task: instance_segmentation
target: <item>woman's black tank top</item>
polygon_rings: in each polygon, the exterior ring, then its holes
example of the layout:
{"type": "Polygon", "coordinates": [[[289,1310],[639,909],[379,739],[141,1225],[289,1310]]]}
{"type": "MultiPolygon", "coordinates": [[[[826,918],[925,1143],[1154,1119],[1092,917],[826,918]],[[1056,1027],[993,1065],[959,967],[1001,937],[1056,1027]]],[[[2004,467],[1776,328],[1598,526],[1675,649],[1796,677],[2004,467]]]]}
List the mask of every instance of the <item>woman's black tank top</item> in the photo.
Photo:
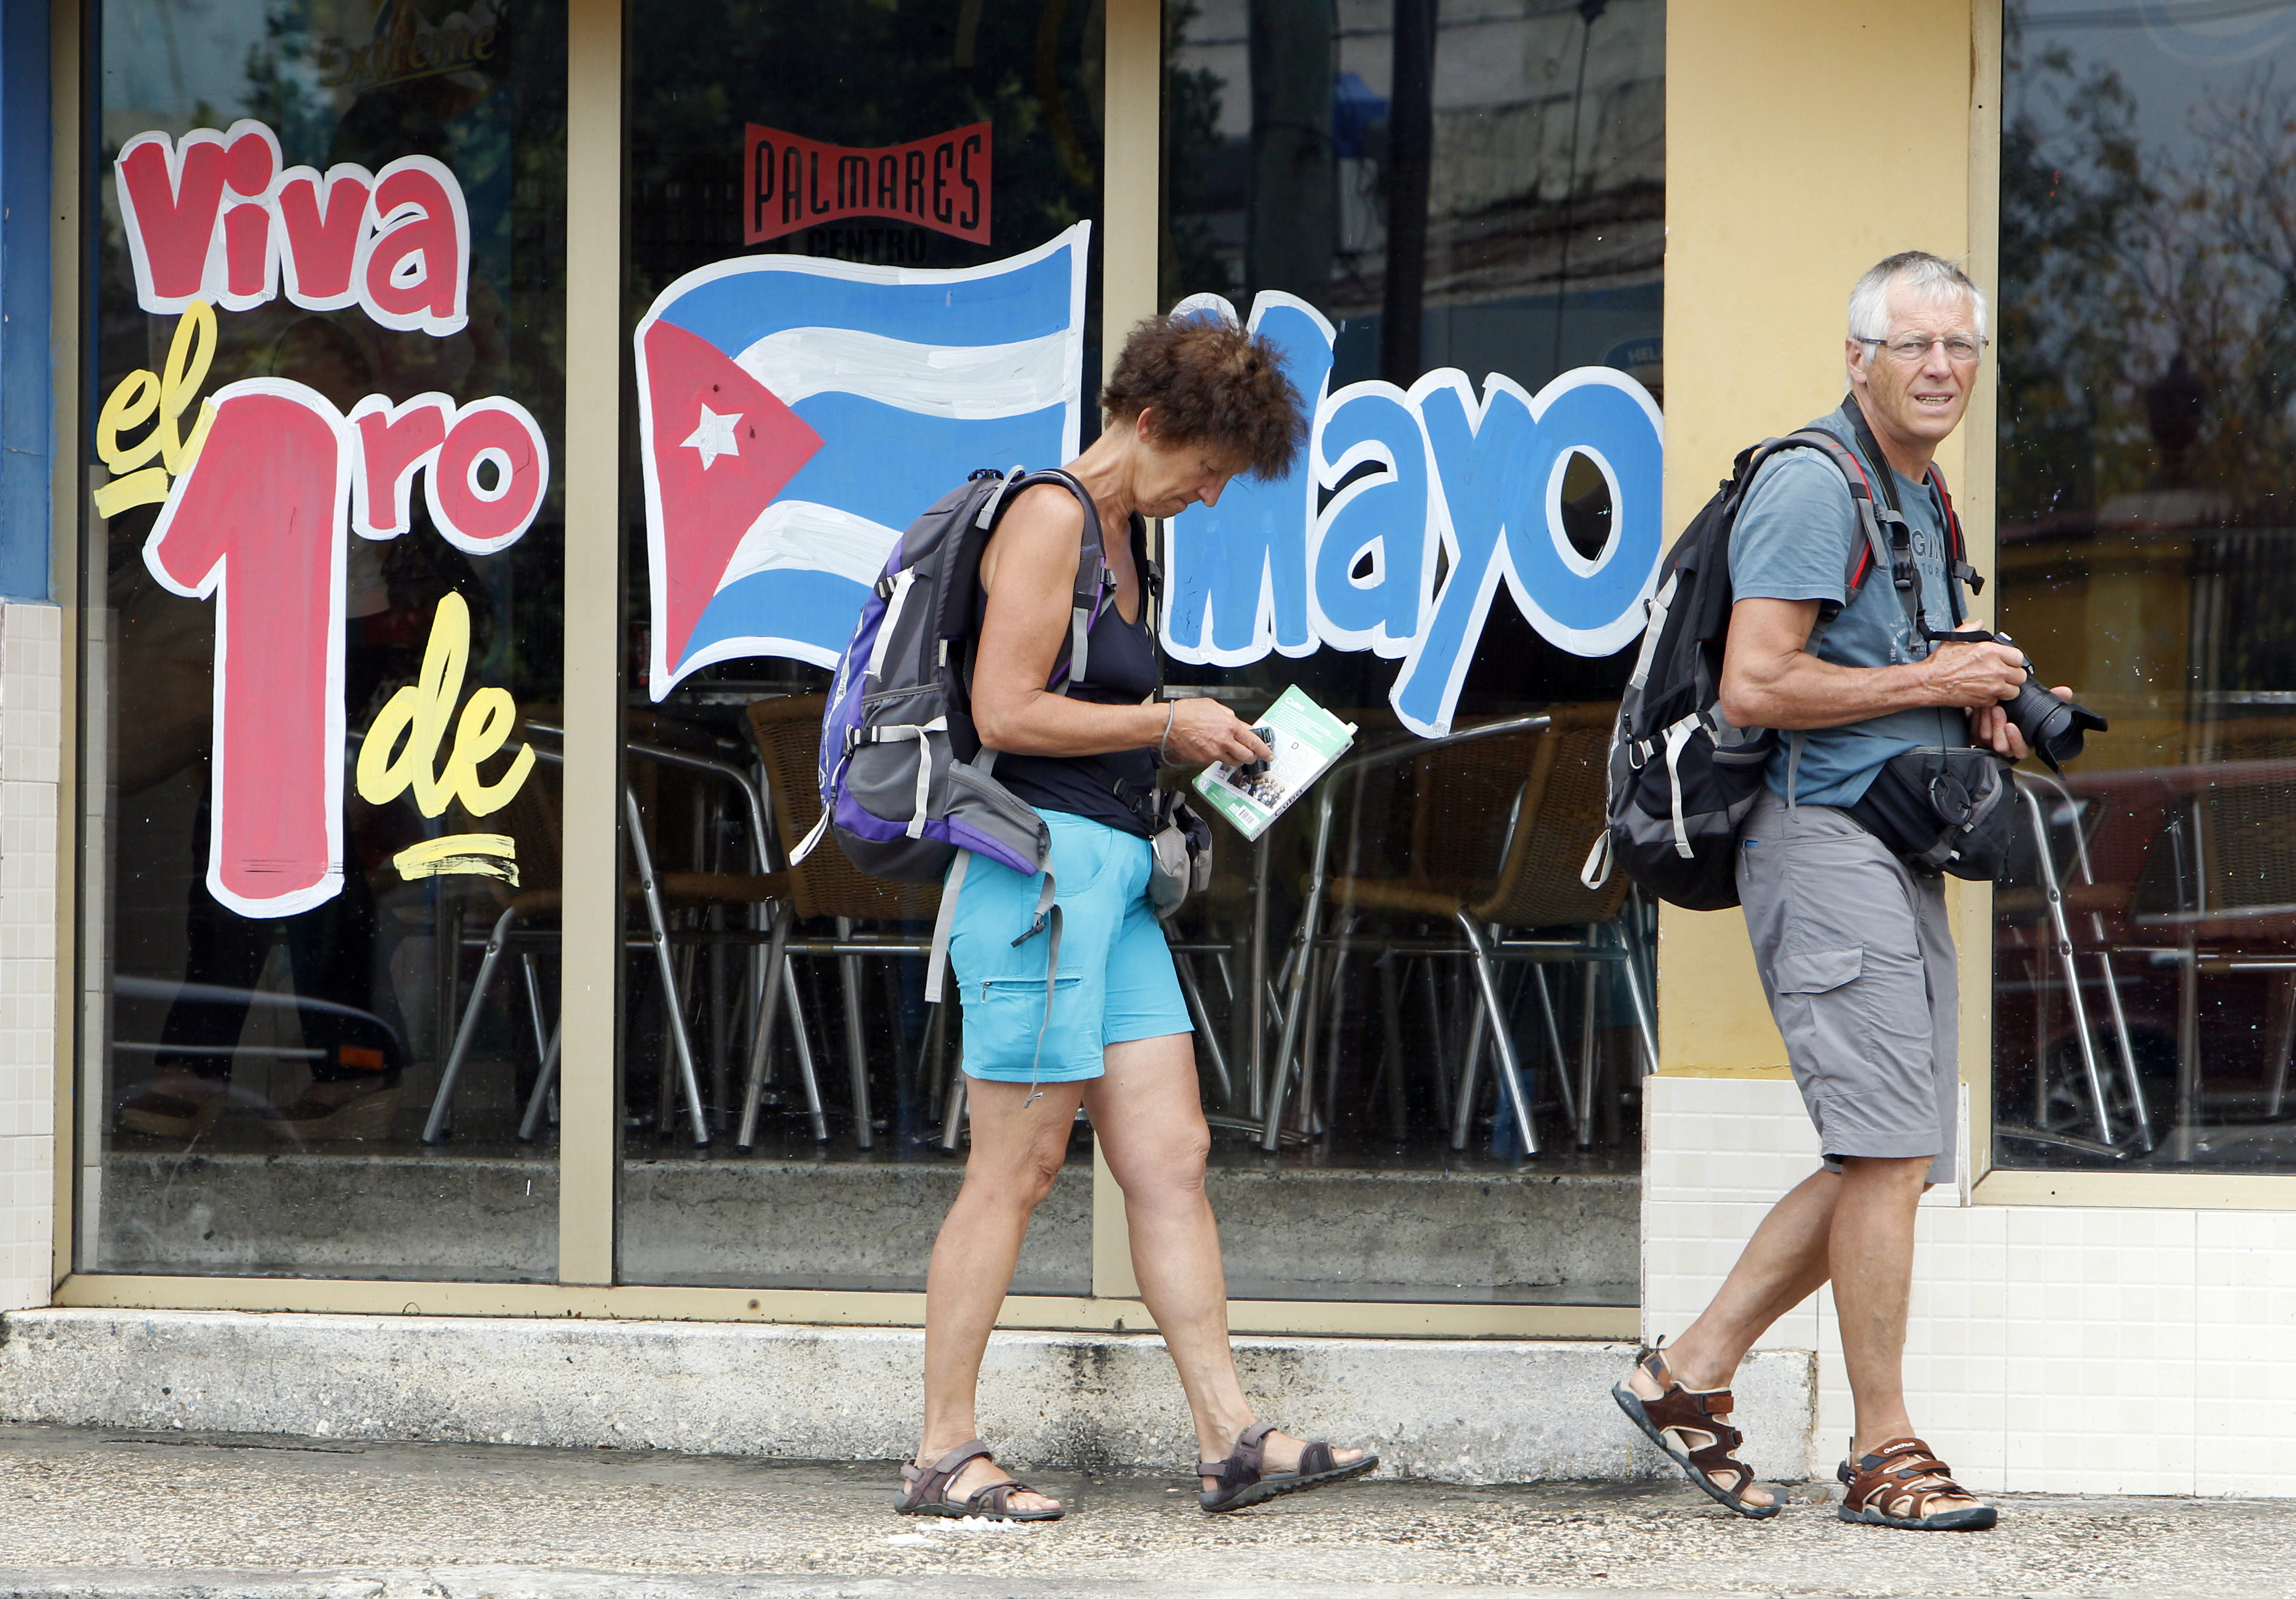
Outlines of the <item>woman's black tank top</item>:
{"type": "MultiPolygon", "coordinates": [[[[1080,816],[1139,837],[1150,837],[1149,825],[1125,802],[1127,798],[1144,800],[1153,789],[1158,761],[1153,747],[1088,757],[1000,756],[994,770],[996,780],[1029,805],[1080,816]]],[[[1085,676],[1069,687],[1070,697],[1100,704],[1137,704],[1158,690],[1160,676],[1147,589],[1144,523],[1136,516],[1130,520],[1131,545],[1138,582],[1140,620],[1128,623],[1111,600],[1091,631],[1085,676]]]]}

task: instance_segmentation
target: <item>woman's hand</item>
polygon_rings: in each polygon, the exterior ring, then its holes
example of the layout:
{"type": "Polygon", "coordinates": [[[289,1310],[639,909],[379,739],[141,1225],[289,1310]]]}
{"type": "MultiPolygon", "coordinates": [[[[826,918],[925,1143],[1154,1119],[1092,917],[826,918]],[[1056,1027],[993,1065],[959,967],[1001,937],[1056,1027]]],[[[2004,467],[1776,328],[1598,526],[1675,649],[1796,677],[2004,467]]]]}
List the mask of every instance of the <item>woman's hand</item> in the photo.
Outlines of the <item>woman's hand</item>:
{"type": "Polygon", "coordinates": [[[1160,745],[1166,762],[1180,766],[1198,766],[1218,762],[1233,765],[1271,759],[1275,751],[1253,733],[1250,726],[1218,701],[1207,697],[1187,697],[1168,701],[1169,732],[1160,745]]]}

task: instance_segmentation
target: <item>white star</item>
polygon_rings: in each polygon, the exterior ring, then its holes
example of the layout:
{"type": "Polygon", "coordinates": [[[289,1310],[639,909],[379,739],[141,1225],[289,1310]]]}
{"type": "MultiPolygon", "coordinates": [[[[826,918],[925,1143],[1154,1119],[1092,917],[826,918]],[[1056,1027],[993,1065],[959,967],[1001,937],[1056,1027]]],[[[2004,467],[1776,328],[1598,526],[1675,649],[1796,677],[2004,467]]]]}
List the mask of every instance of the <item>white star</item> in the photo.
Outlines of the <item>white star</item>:
{"type": "Polygon", "coordinates": [[[742,414],[718,414],[704,405],[701,407],[699,426],[681,446],[698,450],[705,472],[720,455],[739,455],[734,425],[742,420],[742,414]]]}

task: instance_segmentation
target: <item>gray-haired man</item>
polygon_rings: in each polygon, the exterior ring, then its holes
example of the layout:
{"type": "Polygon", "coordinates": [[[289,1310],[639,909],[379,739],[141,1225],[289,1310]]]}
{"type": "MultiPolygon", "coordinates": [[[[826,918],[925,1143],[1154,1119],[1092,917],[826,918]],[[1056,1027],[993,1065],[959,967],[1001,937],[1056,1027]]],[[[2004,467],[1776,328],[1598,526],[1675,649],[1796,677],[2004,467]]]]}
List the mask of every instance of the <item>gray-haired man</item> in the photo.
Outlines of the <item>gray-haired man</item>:
{"type": "MultiPolygon", "coordinates": [[[[1909,749],[1981,743],[2014,758],[2027,750],[2002,709],[2026,677],[2021,655],[1997,643],[1928,644],[1884,570],[1842,605],[1858,525],[1846,479],[1820,452],[1795,449],[1767,463],[1746,494],[1731,537],[1734,600],[1718,708],[1734,726],[1788,730],[1740,838],[1737,881],[1765,990],[1820,1140],[1825,1164],[1769,1211],[1712,1303],[1664,1356],[1652,1352],[1614,1391],[1623,1407],[1709,1494],[1741,1514],[1766,1518],[1780,1508],[1736,1456],[1727,1385],[1748,1349],[1781,1316],[1831,1281],[1856,1412],[1842,1518],[1914,1529],[1989,1529],[1997,1513],[1963,1489],[1913,1429],[1901,1382],[1917,1201],[1925,1185],[1954,1177],[1957,1106],[1956,968],[1939,877],[1913,869],[1850,815],[1886,762],[1909,749]],[[1812,650],[1811,632],[1825,605],[1842,607],[1812,650]]],[[[1852,290],[1845,353],[1850,392],[1841,410],[1817,421],[1863,457],[1878,490],[1886,481],[1908,523],[1923,619],[1953,617],[1948,504],[1932,475],[1932,455],[1964,414],[1984,345],[1984,298],[1956,266],[1923,252],[1904,252],[1874,266],[1852,290]]]]}

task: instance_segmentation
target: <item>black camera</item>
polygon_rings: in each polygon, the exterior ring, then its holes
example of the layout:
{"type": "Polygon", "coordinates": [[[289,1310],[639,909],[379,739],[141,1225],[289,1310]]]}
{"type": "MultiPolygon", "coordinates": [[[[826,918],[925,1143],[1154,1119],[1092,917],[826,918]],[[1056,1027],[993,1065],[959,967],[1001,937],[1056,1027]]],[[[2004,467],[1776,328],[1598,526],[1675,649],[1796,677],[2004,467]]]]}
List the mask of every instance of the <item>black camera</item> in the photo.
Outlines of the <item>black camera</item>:
{"type": "MultiPolygon", "coordinates": [[[[2039,681],[2030,660],[2021,654],[2027,678],[2003,709],[2027,744],[2051,769],[2062,775],[2062,763],[2077,758],[2082,753],[2087,732],[2109,730],[2106,719],[2076,702],[2060,700],[2039,681]]],[[[2008,635],[1973,630],[1941,636],[1941,640],[1954,642],[1993,642],[2013,647],[2014,642],[2008,635]]]]}

